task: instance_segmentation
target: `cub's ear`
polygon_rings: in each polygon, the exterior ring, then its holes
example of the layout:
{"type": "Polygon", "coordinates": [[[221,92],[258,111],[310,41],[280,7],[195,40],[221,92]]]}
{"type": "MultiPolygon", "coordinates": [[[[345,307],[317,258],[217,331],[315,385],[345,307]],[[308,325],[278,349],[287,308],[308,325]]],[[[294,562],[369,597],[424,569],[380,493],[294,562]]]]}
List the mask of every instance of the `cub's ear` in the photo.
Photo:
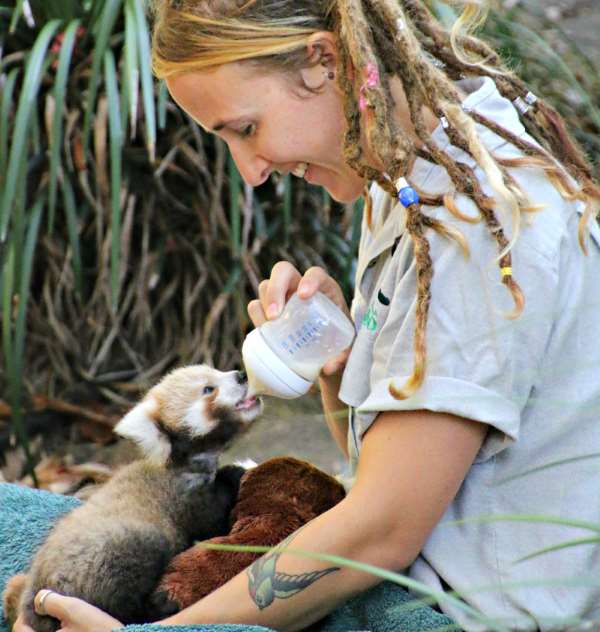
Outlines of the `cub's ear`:
{"type": "Polygon", "coordinates": [[[154,397],[147,397],[122,418],[114,428],[114,432],[125,438],[132,440],[139,446],[145,457],[162,464],[166,462],[171,452],[171,442],[157,424],[158,404],[154,397]]]}

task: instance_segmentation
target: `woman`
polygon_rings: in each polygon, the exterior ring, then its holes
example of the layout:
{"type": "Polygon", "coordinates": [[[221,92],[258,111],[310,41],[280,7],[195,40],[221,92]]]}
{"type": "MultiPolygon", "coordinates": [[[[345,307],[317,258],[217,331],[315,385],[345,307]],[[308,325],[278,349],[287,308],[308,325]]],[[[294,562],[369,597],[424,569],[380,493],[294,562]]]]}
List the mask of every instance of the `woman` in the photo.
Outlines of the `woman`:
{"type": "MultiPolygon", "coordinates": [[[[474,519],[481,515],[544,514],[599,523],[600,513],[594,494],[600,485],[600,473],[592,458],[515,477],[532,468],[599,451],[600,380],[595,376],[600,349],[597,278],[600,271],[600,232],[590,217],[598,211],[600,196],[589,166],[554,110],[503,68],[497,54],[459,28],[477,14],[470,4],[451,36],[432,17],[421,0],[155,0],[154,67],[176,102],[206,130],[225,140],[245,182],[257,187],[274,171],[291,173],[322,186],[341,203],[355,200],[371,182],[362,231],[354,300],[349,311],[336,281],[320,267],[302,273],[287,262],[278,262],[247,309],[255,325],[277,316],[291,292],[306,298],[322,290],[353,318],[358,331],[352,350],[325,366],[320,381],[326,419],[336,440],[356,466],[356,482],[345,500],[292,536],[289,547],[333,554],[404,572],[437,590],[457,589],[466,603],[515,630],[564,628],[566,618],[600,618],[600,590],[595,585],[544,585],[541,579],[581,578],[600,566],[598,546],[564,549],[515,563],[544,547],[554,546],[580,535],[567,526],[474,519]]],[[[162,623],[254,623],[282,630],[299,630],[379,580],[370,574],[284,553],[270,566],[259,561],[208,597],[162,623]],[[269,584],[276,572],[307,578],[291,595],[257,591],[257,585],[269,584]]],[[[67,630],[111,629],[120,623],[82,602],[42,591],[40,608],[62,620],[67,630]]],[[[443,601],[438,605],[466,630],[487,629],[462,609],[443,601]]]]}

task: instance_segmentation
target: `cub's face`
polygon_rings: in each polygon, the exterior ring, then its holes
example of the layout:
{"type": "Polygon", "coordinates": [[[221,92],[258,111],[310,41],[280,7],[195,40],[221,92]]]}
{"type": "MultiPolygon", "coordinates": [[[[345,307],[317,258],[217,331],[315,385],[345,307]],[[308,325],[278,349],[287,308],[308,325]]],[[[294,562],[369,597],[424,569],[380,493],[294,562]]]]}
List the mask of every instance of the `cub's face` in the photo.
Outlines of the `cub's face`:
{"type": "Polygon", "coordinates": [[[145,398],[116,425],[115,432],[137,442],[146,456],[162,462],[170,457],[176,443],[179,451],[186,444],[189,451],[204,451],[222,448],[235,433],[255,419],[262,412],[262,403],[257,397],[248,397],[246,375],[236,371],[223,372],[204,365],[191,365],[171,372],[149,391],[145,398]]]}

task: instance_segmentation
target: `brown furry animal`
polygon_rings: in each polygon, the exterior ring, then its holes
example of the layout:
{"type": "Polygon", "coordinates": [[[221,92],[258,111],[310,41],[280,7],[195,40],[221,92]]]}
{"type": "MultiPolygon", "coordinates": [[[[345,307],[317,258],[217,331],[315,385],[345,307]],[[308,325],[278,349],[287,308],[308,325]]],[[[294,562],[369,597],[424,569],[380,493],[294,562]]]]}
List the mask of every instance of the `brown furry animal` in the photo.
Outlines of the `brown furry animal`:
{"type": "MultiPolygon", "coordinates": [[[[345,494],[343,487],[335,479],[308,463],[288,456],[269,460],[247,471],[242,477],[237,501],[231,514],[232,526],[228,535],[209,539],[212,543],[274,546],[312,519],[328,510],[343,499],[345,494]]],[[[192,604],[222,585],[256,560],[261,554],[229,552],[205,549],[200,546],[194,546],[175,557],[164,575],[152,600],[166,612],[176,612],[192,604]]]]}
{"type": "Polygon", "coordinates": [[[33,598],[39,589],[48,588],[67,595],[79,597],[99,607],[124,623],[144,622],[162,617],[163,611],[149,609],[149,598],[172,557],[190,546],[193,541],[226,533],[230,511],[237,497],[240,478],[245,470],[236,466],[217,469],[217,450],[222,449],[229,440],[261,412],[260,401],[248,396],[245,376],[234,371],[223,372],[198,364],[176,370],[163,379],[114,429],[117,433],[138,443],[146,457],[123,468],[83,504],[59,520],[37,553],[25,579],[21,576],[11,579],[4,594],[5,616],[11,623],[21,611],[26,622],[38,632],[55,632],[60,622],[48,616],[40,617],[33,610],[33,598]]]}

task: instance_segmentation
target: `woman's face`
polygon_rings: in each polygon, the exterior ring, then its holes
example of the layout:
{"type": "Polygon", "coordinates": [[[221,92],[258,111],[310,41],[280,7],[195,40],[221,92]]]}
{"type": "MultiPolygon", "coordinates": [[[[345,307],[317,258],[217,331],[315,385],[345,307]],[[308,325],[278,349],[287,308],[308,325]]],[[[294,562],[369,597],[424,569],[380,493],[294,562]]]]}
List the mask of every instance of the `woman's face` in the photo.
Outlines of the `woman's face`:
{"type": "Polygon", "coordinates": [[[229,63],[210,71],[198,71],[167,78],[168,89],[179,106],[207,131],[214,133],[225,141],[244,180],[251,186],[257,186],[265,182],[273,171],[290,173],[302,168],[302,163],[309,165],[303,177],[309,182],[323,186],[336,201],[351,202],[362,194],[365,183],[344,161],[342,152],[345,123],[342,97],[334,80],[328,79],[324,68],[319,66],[306,70],[307,84],[314,88],[321,82],[323,87],[318,94],[299,94],[298,89],[292,86],[290,79],[279,73],[261,71],[244,63],[229,63]]]}

